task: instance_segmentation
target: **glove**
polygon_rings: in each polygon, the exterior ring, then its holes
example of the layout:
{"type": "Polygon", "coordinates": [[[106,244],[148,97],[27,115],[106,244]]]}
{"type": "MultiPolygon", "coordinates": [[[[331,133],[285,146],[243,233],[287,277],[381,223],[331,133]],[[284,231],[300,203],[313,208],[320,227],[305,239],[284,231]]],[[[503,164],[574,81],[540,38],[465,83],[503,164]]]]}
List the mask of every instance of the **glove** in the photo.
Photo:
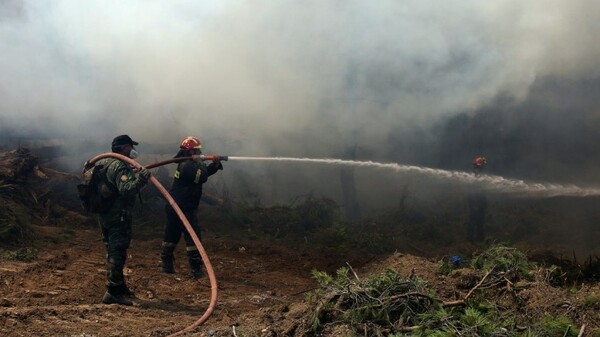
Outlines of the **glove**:
{"type": "Polygon", "coordinates": [[[215,155],[212,161],[213,166],[217,168],[218,170],[222,170],[223,168],[223,166],[220,159],[218,158],[221,156],[215,155]]]}
{"type": "Polygon", "coordinates": [[[141,168],[138,172],[138,179],[142,184],[146,184],[150,178],[151,177],[151,173],[148,169],[144,168],[141,168]]]}

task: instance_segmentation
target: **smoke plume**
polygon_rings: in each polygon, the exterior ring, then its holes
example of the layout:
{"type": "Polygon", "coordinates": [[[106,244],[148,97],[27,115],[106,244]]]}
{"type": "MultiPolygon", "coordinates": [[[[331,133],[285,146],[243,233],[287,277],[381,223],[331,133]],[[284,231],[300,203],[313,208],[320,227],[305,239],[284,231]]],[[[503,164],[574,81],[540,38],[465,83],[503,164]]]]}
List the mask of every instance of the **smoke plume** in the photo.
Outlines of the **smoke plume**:
{"type": "MultiPolygon", "coordinates": [[[[209,149],[233,155],[271,155],[319,157],[342,157],[347,146],[357,146],[357,158],[457,168],[469,159],[473,151],[495,148],[472,145],[482,140],[459,138],[458,132],[470,132],[459,119],[473,123],[494,112],[503,120],[504,134],[515,134],[527,124],[532,88],[543,88],[548,78],[577,88],[588,80],[599,80],[600,46],[598,41],[600,2],[592,0],[573,1],[551,0],[437,1],[427,0],[391,1],[286,1],[264,2],[242,1],[30,1],[8,0],[0,3],[0,130],[7,137],[63,137],[68,144],[108,144],[113,136],[126,132],[143,144],[172,144],[173,154],[181,137],[197,134],[209,149]],[[454,146],[454,153],[441,153],[450,146],[454,146]],[[511,112],[521,106],[519,117],[511,112]],[[459,139],[451,145],[443,141],[459,139]]],[[[556,129],[573,115],[556,105],[560,98],[546,97],[543,90],[535,96],[538,112],[552,107],[552,118],[546,121],[543,113],[534,114],[547,131],[556,129]]],[[[299,190],[319,191],[323,172],[306,171],[291,176],[301,179],[299,190]]],[[[246,168],[249,181],[268,177],[278,169],[260,167],[246,168]]],[[[599,112],[590,100],[575,107],[588,123],[599,112]]],[[[490,155],[490,163],[511,160],[490,155]]],[[[573,128],[565,137],[580,131],[573,128]]]]}

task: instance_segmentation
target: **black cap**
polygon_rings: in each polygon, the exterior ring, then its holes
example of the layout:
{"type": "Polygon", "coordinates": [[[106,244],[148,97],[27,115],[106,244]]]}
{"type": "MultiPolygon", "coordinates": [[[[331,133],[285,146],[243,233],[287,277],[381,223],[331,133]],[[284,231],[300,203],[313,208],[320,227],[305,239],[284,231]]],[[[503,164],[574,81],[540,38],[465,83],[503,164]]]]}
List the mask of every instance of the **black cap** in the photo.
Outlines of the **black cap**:
{"type": "Polygon", "coordinates": [[[133,141],[128,135],[122,135],[115,137],[112,142],[112,147],[116,147],[126,145],[132,145],[130,146],[138,145],[138,142],[133,141]]]}

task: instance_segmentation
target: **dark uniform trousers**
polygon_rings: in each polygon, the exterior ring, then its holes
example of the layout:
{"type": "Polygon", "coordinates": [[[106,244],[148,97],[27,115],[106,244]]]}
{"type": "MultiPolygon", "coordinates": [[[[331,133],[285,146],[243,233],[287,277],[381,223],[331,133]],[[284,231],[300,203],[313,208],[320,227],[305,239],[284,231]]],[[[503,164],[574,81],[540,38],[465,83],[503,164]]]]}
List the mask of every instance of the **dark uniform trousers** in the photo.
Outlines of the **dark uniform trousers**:
{"type": "MultiPolygon", "coordinates": [[[[173,259],[173,252],[183,233],[184,238],[186,245],[186,249],[191,269],[193,274],[198,274],[202,265],[202,262],[200,254],[191,237],[180,218],[170,205],[166,206],[167,223],[165,231],[162,256],[163,260],[168,259],[173,259]]],[[[182,210],[182,211],[189,222],[196,235],[201,239],[200,227],[199,227],[197,215],[197,208],[192,208],[194,209],[182,210]]]]}
{"type": "Polygon", "coordinates": [[[127,256],[127,250],[130,244],[132,235],[132,219],[131,212],[118,207],[113,207],[106,213],[99,216],[102,233],[102,240],[106,247],[108,264],[107,277],[107,285],[109,293],[115,295],[123,293],[127,288],[124,277],[123,270],[127,256]]]}

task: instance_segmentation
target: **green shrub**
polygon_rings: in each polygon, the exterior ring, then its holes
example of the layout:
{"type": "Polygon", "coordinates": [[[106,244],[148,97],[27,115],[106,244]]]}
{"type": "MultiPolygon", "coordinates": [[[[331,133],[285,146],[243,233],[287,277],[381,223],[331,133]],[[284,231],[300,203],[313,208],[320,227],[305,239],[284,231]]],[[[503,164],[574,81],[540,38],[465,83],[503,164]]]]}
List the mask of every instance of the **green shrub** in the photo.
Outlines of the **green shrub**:
{"type": "Polygon", "coordinates": [[[0,197],[0,242],[10,242],[25,236],[29,229],[28,228],[31,218],[30,212],[25,207],[10,200],[0,197]]]}
{"type": "Polygon", "coordinates": [[[336,202],[331,199],[323,197],[319,198],[309,195],[302,199],[301,199],[299,203],[292,208],[299,216],[299,224],[303,229],[312,230],[320,227],[327,226],[339,220],[339,207],[336,202]]]}
{"type": "Polygon", "coordinates": [[[334,276],[318,271],[313,271],[313,276],[323,288],[319,291],[321,300],[314,312],[316,316],[309,319],[313,328],[333,319],[345,321],[358,330],[367,324],[376,331],[385,332],[393,332],[398,329],[397,322],[402,322],[409,325],[414,324],[414,314],[426,312],[433,303],[425,282],[417,278],[408,280],[401,277],[396,271],[389,269],[384,274],[361,280],[356,279],[354,275],[349,276],[351,269],[344,267],[337,270],[334,276]]]}
{"type": "Polygon", "coordinates": [[[32,247],[24,247],[14,251],[4,252],[3,255],[4,258],[10,260],[26,262],[30,262],[36,260],[38,257],[39,253],[37,249],[32,247]]]}
{"type": "Polygon", "coordinates": [[[583,302],[584,307],[591,308],[595,307],[600,301],[600,298],[596,295],[588,295],[584,300],[584,304],[583,302]]]}
{"type": "Polygon", "coordinates": [[[471,266],[475,269],[482,270],[489,270],[493,269],[497,272],[501,272],[512,273],[522,277],[529,277],[530,264],[527,257],[524,253],[513,247],[499,246],[493,246],[482,253],[474,257],[471,262],[471,266]]]}
{"type": "Polygon", "coordinates": [[[577,337],[578,332],[571,320],[567,317],[563,316],[553,317],[549,315],[545,315],[540,322],[540,327],[543,332],[548,336],[567,336],[577,337]]]}

